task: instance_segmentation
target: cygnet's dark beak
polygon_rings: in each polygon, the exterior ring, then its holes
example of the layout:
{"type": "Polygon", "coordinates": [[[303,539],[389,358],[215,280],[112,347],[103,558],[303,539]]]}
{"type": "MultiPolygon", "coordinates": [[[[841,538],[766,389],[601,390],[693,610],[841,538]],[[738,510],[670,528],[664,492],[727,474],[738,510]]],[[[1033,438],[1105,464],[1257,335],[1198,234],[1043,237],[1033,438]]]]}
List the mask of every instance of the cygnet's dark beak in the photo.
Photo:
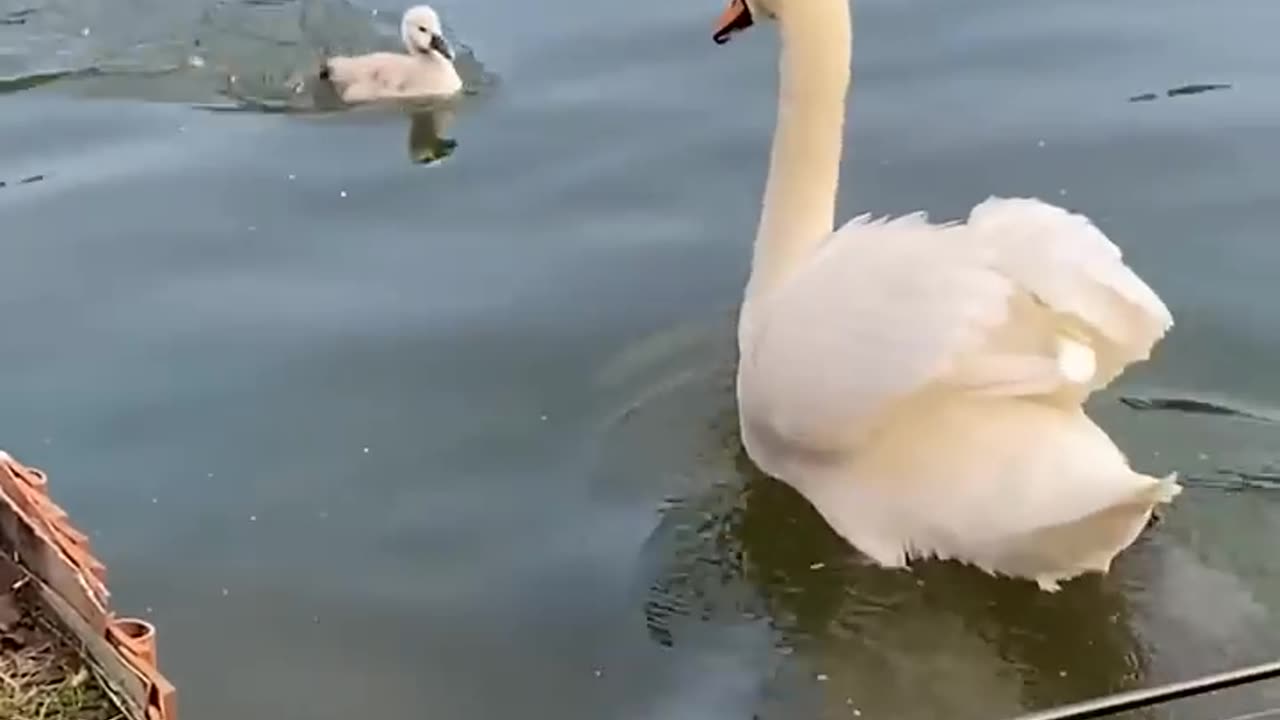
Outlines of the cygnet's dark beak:
{"type": "Polygon", "coordinates": [[[442,34],[433,33],[429,42],[429,47],[438,52],[447,59],[451,61],[455,58],[450,46],[442,34]]]}

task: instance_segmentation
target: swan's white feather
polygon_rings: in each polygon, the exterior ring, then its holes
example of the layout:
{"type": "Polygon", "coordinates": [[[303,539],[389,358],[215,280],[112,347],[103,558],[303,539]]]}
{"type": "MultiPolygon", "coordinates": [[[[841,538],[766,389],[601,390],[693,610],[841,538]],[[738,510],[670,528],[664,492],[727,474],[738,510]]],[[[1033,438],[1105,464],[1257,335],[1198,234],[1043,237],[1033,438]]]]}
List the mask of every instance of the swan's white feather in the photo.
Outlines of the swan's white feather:
{"type": "Polygon", "coordinates": [[[894,403],[941,377],[958,358],[971,354],[1007,317],[1016,285],[994,267],[992,248],[955,237],[968,231],[961,225],[931,225],[921,213],[885,221],[859,216],[838,230],[786,282],[763,298],[748,298],[740,320],[742,358],[739,372],[749,415],[768,417],[772,429],[783,437],[815,449],[842,448],[859,441],[894,403]]]}
{"type": "Polygon", "coordinates": [[[461,82],[453,66],[445,61],[387,52],[379,52],[361,56],[328,58],[327,63],[329,78],[345,103],[363,103],[381,100],[425,98],[456,94],[461,87],[461,82]]]}
{"type": "Polygon", "coordinates": [[[1122,261],[1119,251],[1090,221],[1040,201],[991,199],[975,208],[970,223],[932,224],[920,213],[885,221],[861,216],[840,227],[787,281],[764,298],[749,298],[742,315],[742,369],[754,411],[767,413],[776,432],[815,448],[842,447],[867,433],[893,404],[930,386],[1012,395],[1052,396],[1059,391],[1076,401],[1107,382],[1132,362],[1145,359],[1172,321],[1163,303],[1122,261]],[[1080,368],[1083,348],[1091,349],[1098,369],[1085,379],[1062,364],[1080,368]]]}
{"type": "Polygon", "coordinates": [[[1117,447],[1080,409],[1084,399],[1131,363],[1145,358],[1171,323],[1168,311],[1152,291],[1125,266],[1116,247],[1088,220],[1039,201],[990,199],[975,209],[968,223],[931,224],[920,214],[879,222],[861,216],[841,227],[780,285],[762,296],[747,298],[740,321],[739,397],[745,443],[757,465],[798,488],[842,535],[879,562],[893,567],[912,557],[934,555],[961,559],[995,572],[1035,578],[1045,589],[1084,571],[1107,569],[1115,553],[1135,539],[1156,505],[1178,494],[1177,482],[1134,473],[1117,447]]]}
{"type": "Polygon", "coordinates": [[[1086,217],[1031,198],[991,198],[975,207],[968,220],[974,239],[995,248],[1000,270],[1058,313],[1068,315],[1087,332],[1100,362],[1093,389],[1104,386],[1130,364],[1148,358],[1153,347],[1174,324],[1169,310],[1152,289],[1123,262],[1121,251],[1086,217]]]}

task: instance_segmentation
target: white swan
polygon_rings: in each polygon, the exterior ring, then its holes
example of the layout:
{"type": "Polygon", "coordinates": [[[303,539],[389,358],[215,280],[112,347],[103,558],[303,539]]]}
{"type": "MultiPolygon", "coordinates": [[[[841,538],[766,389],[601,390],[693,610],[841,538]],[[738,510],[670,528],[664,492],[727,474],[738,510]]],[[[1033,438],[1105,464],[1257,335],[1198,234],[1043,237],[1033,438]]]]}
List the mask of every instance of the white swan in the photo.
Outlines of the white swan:
{"type": "Polygon", "coordinates": [[[721,44],[757,19],[776,19],[781,34],[780,99],[763,207],[739,323],[738,403],[744,446],[759,468],[795,487],[847,541],[883,567],[905,567],[909,559],[933,556],[967,562],[994,574],[1033,579],[1045,591],[1087,571],[1107,572],[1114,557],[1137,538],[1157,504],[1168,502],[1181,491],[1174,476],[1159,479],[1134,472],[1110,438],[1083,413],[1082,401],[1133,362],[1143,360],[1173,323],[1159,297],[1122,262],[1120,250],[1086,219],[1033,199],[989,199],[974,208],[966,223],[930,224],[922,213],[885,221],[861,216],[833,231],[846,95],[849,88],[852,34],[849,0],[731,0],[712,38],[721,44]]]}
{"type": "Polygon", "coordinates": [[[401,23],[401,36],[409,54],[378,52],[360,56],[327,58],[323,63],[320,72],[321,79],[329,81],[344,102],[352,104],[385,100],[418,99],[451,96],[462,90],[463,83],[454,65],[454,54],[443,34],[441,22],[435,10],[427,5],[419,5],[406,10],[401,23]]]}

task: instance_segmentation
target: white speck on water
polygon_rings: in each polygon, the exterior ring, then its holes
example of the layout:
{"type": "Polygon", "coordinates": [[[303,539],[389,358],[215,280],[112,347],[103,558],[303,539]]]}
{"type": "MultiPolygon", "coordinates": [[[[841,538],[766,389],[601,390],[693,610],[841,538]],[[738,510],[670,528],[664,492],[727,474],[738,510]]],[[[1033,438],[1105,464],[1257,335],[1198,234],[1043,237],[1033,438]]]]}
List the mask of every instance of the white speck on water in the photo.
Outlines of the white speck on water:
{"type": "Polygon", "coordinates": [[[229,596],[229,590],[226,588],[222,588],[221,592],[222,596],[226,597],[229,596]]]}
{"type": "Polygon", "coordinates": [[[238,76],[233,74],[228,76],[228,83],[235,85],[238,81],[238,76]]]}
{"type": "Polygon", "coordinates": [[[1042,139],[1037,142],[1037,147],[1042,148],[1046,147],[1046,141],[1042,139]]]}
{"type": "Polygon", "coordinates": [[[818,682],[824,682],[828,680],[828,675],[821,673],[815,675],[818,682]]]}
{"type": "Polygon", "coordinates": [[[1068,193],[1067,189],[1063,188],[1061,189],[1060,189],[1058,194],[1061,196],[1066,196],[1068,193]]]}
{"type": "Polygon", "coordinates": [[[1209,455],[1206,453],[1202,452],[1198,453],[1198,459],[1202,461],[1206,461],[1209,459],[1209,455]]]}
{"type": "Polygon", "coordinates": [[[809,565],[809,570],[820,570],[826,567],[825,562],[815,562],[809,565]]]}
{"type": "Polygon", "coordinates": [[[1068,671],[1064,670],[1062,670],[1058,672],[1059,676],[1064,678],[1068,676],[1068,671]]]}
{"type": "Polygon", "coordinates": [[[347,193],[345,190],[341,190],[339,194],[341,198],[345,198],[347,197],[347,193]]]}
{"type": "Polygon", "coordinates": [[[603,673],[604,672],[600,669],[595,669],[594,668],[593,673],[596,678],[598,678],[602,677],[603,673]]]}
{"type": "Polygon", "coordinates": [[[81,36],[86,37],[90,36],[91,32],[90,27],[84,27],[80,32],[81,36]]]}
{"type": "Polygon", "coordinates": [[[214,474],[213,472],[209,472],[208,474],[207,472],[207,477],[210,479],[214,478],[214,474]]]}
{"type": "Polygon", "coordinates": [[[368,447],[364,447],[363,446],[362,451],[364,454],[368,454],[370,452],[370,448],[368,447]]]}
{"type": "Polygon", "coordinates": [[[158,504],[158,498],[154,497],[151,500],[152,504],[158,504]]]}
{"type": "Polygon", "coordinates": [[[146,607],[144,612],[148,615],[153,615],[154,611],[152,607],[146,607]]]}
{"type": "Polygon", "coordinates": [[[256,226],[251,225],[249,226],[248,227],[248,231],[251,232],[256,232],[257,229],[256,226]]]}
{"type": "Polygon", "coordinates": [[[296,179],[296,174],[291,173],[287,175],[287,179],[291,181],[296,179]]]}
{"type": "Polygon", "coordinates": [[[250,515],[249,517],[249,521],[252,522],[256,522],[257,520],[257,516],[255,515],[250,515]]]}
{"type": "Polygon", "coordinates": [[[205,62],[204,58],[198,55],[193,55],[188,58],[188,64],[192,67],[196,68],[200,68],[205,66],[205,62]]]}
{"type": "Polygon", "coordinates": [[[540,420],[544,421],[548,420],[548,415],[544,414],[543,414],[540,416],[540,420]]]}

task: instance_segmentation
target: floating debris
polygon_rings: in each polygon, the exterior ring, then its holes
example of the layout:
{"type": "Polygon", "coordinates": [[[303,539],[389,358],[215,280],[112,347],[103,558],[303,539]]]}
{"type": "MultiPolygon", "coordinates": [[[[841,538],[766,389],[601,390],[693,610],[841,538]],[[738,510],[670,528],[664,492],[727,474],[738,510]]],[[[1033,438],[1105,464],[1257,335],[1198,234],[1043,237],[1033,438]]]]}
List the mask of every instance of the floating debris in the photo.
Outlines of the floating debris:
{"type": "MultiPolygon", "coordinates": [[[[1218,90],[1232,89],[1232,85],[1228,83],[1204,83],[1200,84],[1190,84],[1177,87],[1166,90],[1164,95],[1169,98],[1180,96],[1198,94],[1218,90]]],[[[1154,92],[1149,92],[1130,97],[1128,102],[1147,102],[1157,100],[1161,95],[1154,92]]]]}
{"type": "MultiPolygon", "coordinates": [[[[46,175],[41,174],[28,176],[14,182],[13,185],[23,185],[30,184],[42,181],[46,179],[46,175]]],[[[6,187],[8,183],[5,181],[0,181],[0,188],[6,187]]]]}
{"type": "Polygon", "coordinates": [[[1273,418],[1218,402],[1184,397],[1153,397],[1121,396],[1120,402],[1133,409],[1141,411],[1173,411],[1196,414],[1203,414],[1245,418],[1269,422],[1274,422],[1273,418]]]}
{"type": "Polygon", "coordinates": [[[35,8],[24,8],[6,14],[0,17],[0,25],[21,25],[26,24],[28,17],[36,13],[35,8]]]}
{"type": "Polygon", "coordinates": [[[1185,480],[1188,485],[1238,492],[1248,490],[1280,490],[1280,468],[1266,467],[1259,470],[1249,471],[1226,468],[1220,468],[1207,475],[1196,474],[1187,476],[1185,480]]]}

